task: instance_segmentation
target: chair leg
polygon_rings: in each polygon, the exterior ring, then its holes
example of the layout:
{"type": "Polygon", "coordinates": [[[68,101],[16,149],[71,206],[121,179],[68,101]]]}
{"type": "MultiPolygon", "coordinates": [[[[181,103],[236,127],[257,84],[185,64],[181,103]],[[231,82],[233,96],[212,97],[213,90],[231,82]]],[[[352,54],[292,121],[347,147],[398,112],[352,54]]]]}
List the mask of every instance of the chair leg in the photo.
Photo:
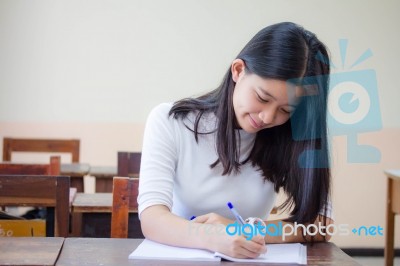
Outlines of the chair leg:
{"type": "Polygon", "coordinates": [[[395,216],[392,210],[392,182],[391,178],[388,178],[387,189],[387,193],[388,193],[387,197],[386,216],[386,225],[385,244],[384,257],[386,266],[393,266],[394,254],[394,216],[395,216]]]}

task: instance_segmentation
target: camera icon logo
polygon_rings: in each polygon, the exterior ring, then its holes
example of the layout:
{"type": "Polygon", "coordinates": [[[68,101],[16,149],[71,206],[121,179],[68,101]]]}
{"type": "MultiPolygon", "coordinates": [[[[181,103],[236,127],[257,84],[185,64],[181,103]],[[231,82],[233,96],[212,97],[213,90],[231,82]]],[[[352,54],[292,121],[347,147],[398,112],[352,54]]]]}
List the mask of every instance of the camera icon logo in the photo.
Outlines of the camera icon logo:
{"type": "Polygon", "coordinates": [[[346,81],[336,85],[330,92],[330,101],[328,106],[328,110],[331,117],[340,125],[349,125],[356,124],[364,120],[364,118],[368,115],[371,104],[370,98],[368,92],[360,84],[353,81],[346,81]]]}
{"type": "MultiPolygon", "coordinates": [[[[328,136],[347,136],[347,163],[378,163],[381,159],[381,152],[375,147],[370,145],[358,143],[358,134],[382,130],[382,122],[379,103],[378,90],[375,70],[369,69],[365,70],[351,71],[346,71],[334,73],[328,76],[306,77],[300,80],[296,79],[287,81],[292,84],[299,84],[305,89],[306,93],[305,97],[320,97],[319,94],[325,92],[319,91],[318,84],[329,80],[327,118],[328,136]]],[[[298,111],[291,119],[292,129],[292,137],[296,140],[307,140],[321,137],[321,131],[317,129],[308,133],[299,121],[303,120],[301,116],[307,116],[307,109],[298,111]]],[[[318,161],[318,158],[325,157],[317,155],[322,150],[307,150],[300,155],[299,162],[300,166],[306,168],[311,167],[324,168],[328,167],[328,162],[318,161]]],[[[339,40],[342,60],[342,67],[344,65],[348,40],[339,40]]],[[[350,68],[354,67],[373,55],[368,48],[350,68]]],[[[332,69],[338,69],[330,62],[320,54],[317,59],[327,64],[331,64],[332,69]]],[[[310,99],[310,103],[317,104],[318,100],[310,99]]],[[[329,146],[331,141],[328,141],[329,146]]]]}
{"type": "Polygon", "coordinates": [[[370,69],[366,70],[337,73],[330,75],[330,84],[328,106],[328,127],[332,136],[347,135],[347,161],[350,163],[378,163],[381,158],[380,151],[375,147],[368,145],[358,143],[358,134],[382,130],[382,123],[379,102],[378,91],[375,71],[370,69]]]}

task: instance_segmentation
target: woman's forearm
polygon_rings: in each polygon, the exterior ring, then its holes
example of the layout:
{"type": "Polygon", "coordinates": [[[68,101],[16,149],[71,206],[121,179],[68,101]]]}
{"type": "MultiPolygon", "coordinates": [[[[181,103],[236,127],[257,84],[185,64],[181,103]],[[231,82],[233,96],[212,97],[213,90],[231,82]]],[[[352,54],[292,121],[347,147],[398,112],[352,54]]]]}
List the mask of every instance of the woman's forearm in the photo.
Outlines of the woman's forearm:
{"type": "Polygon", "coordinates": [[[211,250],[210,243],[210,238],[212,235],[205,233],[205,225],[186,220],[171,213],[167,207],[162,205],[156,205],[146,208],[141,214],[141,223],[142,231],[145,237],[151,240],[161,243],[175,246],[206,249],[211,250]]]}
{"type": "Polygon", "coordinates": [[[216,251],[238,258],[257,258],[261,253],[265,253],[265,242],[263,236],[254,236],[251,240],[247,240],[243,235],[239,236],[231,236],[226,233],[226,225],[233,221],[213,213],[209,213],[198,217],[192,222],[172,214],[166,206],[157,205],[145,209],[141,214],[141,220],[142,230],[146,238],[161,243],[175,246],[204,249],[215,252],[216,251]]]}

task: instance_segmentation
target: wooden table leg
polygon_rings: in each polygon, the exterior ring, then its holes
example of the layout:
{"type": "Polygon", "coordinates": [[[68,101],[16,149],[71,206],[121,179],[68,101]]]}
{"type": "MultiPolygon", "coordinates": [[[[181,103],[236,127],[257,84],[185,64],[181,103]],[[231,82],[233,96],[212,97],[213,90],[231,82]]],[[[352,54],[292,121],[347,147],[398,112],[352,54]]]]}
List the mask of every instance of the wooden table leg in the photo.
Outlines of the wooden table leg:
{"type": "Polygon", "coordinates": [[[390,178],[388,178],[387,185],[387,195],[386,216],[386,224],[385,245],[385,249],[384,253],[385,263],[386,266],[393,266],[394,252],[394,214],[392,210],[392,190],[393,180],[390,178]]]}
{"type": "Polygon", "coordinates": [[[71,213],[71,222],[72,228],[71,232],[70,237],[81,237],[82,229],[82,213],[72,212],[71,213]]]}

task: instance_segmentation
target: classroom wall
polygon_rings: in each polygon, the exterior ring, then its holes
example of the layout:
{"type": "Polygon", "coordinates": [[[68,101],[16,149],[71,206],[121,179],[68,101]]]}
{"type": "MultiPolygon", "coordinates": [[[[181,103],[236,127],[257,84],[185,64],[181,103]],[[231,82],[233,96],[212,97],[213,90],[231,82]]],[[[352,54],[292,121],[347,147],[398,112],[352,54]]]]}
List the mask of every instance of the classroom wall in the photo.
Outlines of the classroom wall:
{"type": "MultiPolygon", "coordinates": [[[[333,185],[332,195],[336,224],[348,224],[350,228],[362,226],[385,226],[385,210],[386,180],[382,170],[392,168],[400,168],[400,104],[400,90],[396,87],[397,83],[400,40],[397,27],[400,23],[398,13],[400,1],[321,1],[313,0],[293,1],[289,0],[203,1],[156,0],[148,1],[29,1],[1,0],[0,8],[0,146],[4,137],[65,138],[79,138],[81,142],[81,161],[96,165],[116,165],[116,152],[120,150],[140,151],[142,142],[144,125],[148,113],[157,104],[203,93],[217,86],[232,60],[249,39],[264,26],[281,21],[293,21],[316,33],[328,47],[335,67],[332,72],[336,74],[370,70],[368,74],[376,84],[376,94],[371,100],[380,111],[369,129],[360,128],[356,138],[359,144],[372,145],[380,151],[381,157],[378,162],[350,163],[347,156],[349,144],[346,136],[332,137],[333,185]],[[351,65],[369,49],[373,55],[353,67],[351,65]],[[339,39],[348,39],[346,56],[342,56],[339,39]]],[[[336,236],[331,240],[342,247],[383,247],[384,236],[359,236],[352,233],[348,236],[336,236]]],[[[35,159],[29,154],[15,159],[35,159]]],[[[395,225],[399,235],[400,223],[398,218],[395,225]]],[[[395,246],[400,247],[398,239],[395,246]]]]}

